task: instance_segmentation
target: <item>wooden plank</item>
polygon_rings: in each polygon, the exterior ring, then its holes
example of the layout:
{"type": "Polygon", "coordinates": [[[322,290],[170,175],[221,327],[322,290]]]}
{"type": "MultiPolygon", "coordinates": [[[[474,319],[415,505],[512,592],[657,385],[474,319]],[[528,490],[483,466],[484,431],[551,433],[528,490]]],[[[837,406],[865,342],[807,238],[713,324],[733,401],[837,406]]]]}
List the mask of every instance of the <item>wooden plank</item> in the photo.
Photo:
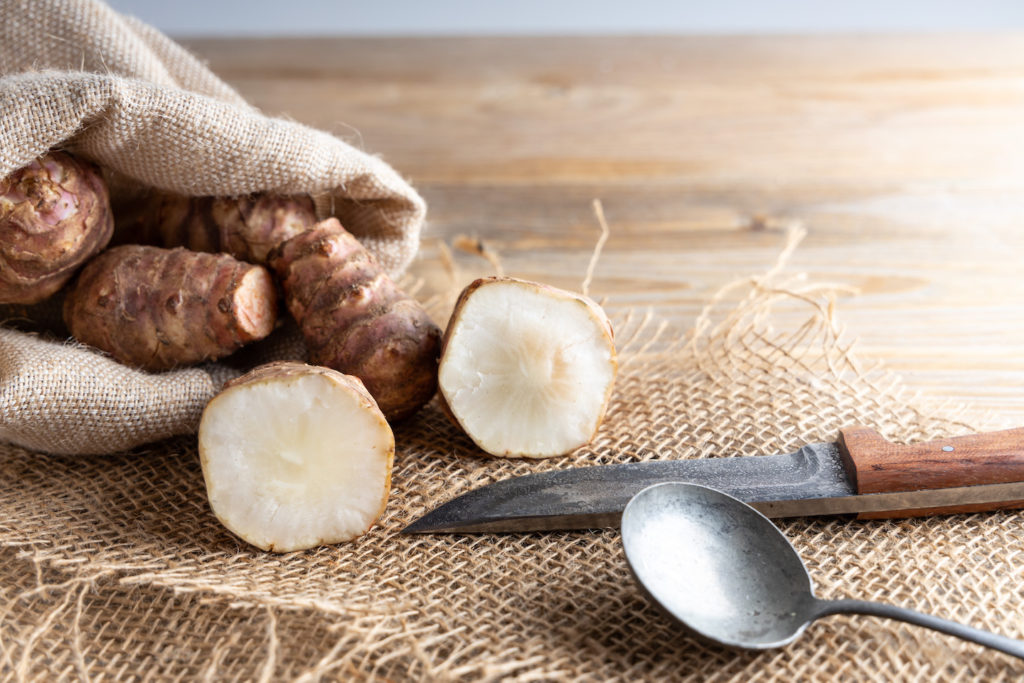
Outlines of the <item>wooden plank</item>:
{"type": "MultiPolygon", "coordinates": [[[[680,327],[689,326],[709,296],[730,279],[757,273],[772,264],[784,241],[782,226],[799,221],[809,230],[790,267],[817,280],[848,283],[862,292],[839,300],[839,315],[865,359],[884,361],[927,397],[968,402],[978,424],[992,428],[1024,424],[1024,97],[1024,34],[919,36],[206,40],[189,43],[213,68],[260,108],[332,131],[391,162],[423,192],[431,207],[419,274],[439,282],[434,241],[468,233],[483,238],[501,254],[508,271],[569,286],[578,285],[597,234],[589,200],[601,197],[613,231],[592,290],[608,296],[612,309],[654,305],[680,327]]],[[[466,272],[487,267],[463,257],[466,272]]]]}

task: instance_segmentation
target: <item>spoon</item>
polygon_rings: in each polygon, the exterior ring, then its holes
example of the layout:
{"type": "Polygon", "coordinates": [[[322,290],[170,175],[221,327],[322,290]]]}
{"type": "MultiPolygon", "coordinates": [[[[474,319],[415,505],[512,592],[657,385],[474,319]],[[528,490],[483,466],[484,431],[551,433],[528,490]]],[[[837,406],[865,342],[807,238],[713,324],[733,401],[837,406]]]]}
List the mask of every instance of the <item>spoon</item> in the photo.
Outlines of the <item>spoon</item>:
{"type": "Polygon", "coordinates": [[[794,547],[770,520],[743,502],[718,491],[695,484],[665,483],[652,486],[635,495],[624,510],[621,526],[622,540],[628,563],[636,579],[652,601],[694,635],[723,646],[750,649],[773,649],[792,642],[817,618],[835,614],[863,614],[896,619],[940,631],[1024,659],[1024,642],[893,605],[852,599],[824,600],[815,597],[809,574],[794,547]]]}

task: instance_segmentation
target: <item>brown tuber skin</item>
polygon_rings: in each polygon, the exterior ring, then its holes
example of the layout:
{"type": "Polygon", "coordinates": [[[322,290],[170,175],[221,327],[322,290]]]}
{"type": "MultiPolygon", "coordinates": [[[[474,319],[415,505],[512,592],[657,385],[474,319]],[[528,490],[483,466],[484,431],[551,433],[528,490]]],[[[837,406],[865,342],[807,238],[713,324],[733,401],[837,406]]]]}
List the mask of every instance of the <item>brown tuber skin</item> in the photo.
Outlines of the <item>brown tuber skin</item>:
{"type": "Polygon", "coordinates": [[[148,195],[119,219],[118,240],[186,247],[194,251],[227,252],[237,258],[270,266],[278,274],[289,308],[303,332],[312,362],[361,378],[390,421],[410,416],[434,395],[441,333],[415,300],[402,293],[359,242],[333,218],[317,224],[313,204],[309,197],[286,197],[264,194],[238,198],[186,197],[169,194],[148,195]]]}
{"type": "Polygon", "coordinates": [[[248,342],[263,338],[273,330],[276,319],[276,291],[270,274],[262,267],[241,262],[225,254],[204,254],[181,249],[170,250],[147,246],[125,245],[108,250],[94,259],[84,268],[65,301],[64,318],[73,336],[80,341],[107,352],[123,363],[152,371],[160,371],[226,356],[248,342]]]}
{"type": "Polygon", "coordinates": [[[360,378],[390,422],[408,417],[433,397],[437,384],[437,365],[440,346],[440,331],[417,302],[399,289],[365,248],[333,218],[320,223],[313,229],[290,239],[269,253],[268,264],[276,273],[285,293],[287,306],[302,330],[310,355],[310,361],[360,378]]]}
{"type": "Polygon", "coordinates": [[[118,242],[148,244],[170,248],[182,246],[194,251],[215,253],[224,252],[249,263],[266,264],[267,252],[282,242],[313,227],[317,222],[312,200],[305,196],[290,197],[265,194],[234,198],[222,197],[189,197],[172,194],[154,194],[137,200],[118,215],[118,242]]]}
{"type": "Polygon", "coordinates": [[[114,228],[107,187],[96,166],[62,152],[52,152],[0,181],[0,303],[32,304],[40,302],[59,290],[83,263],[107,245],[114,228]]]}

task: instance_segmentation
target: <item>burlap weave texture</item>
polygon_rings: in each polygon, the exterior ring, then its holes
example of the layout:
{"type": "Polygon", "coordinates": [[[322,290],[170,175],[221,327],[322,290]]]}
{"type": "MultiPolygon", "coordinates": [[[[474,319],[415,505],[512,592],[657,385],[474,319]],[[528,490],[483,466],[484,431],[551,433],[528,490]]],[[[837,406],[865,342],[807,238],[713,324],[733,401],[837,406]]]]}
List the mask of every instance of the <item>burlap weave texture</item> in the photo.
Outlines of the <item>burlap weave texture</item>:
{"type": "Polygon", "coordinates": [[[139,434],[144,433],[156,439],[165,438],[197,427],[203,406],[216,392],[218,385],[209,372],[199,368],[182,369],[165,376],[136,372],[87,348],[53,342],[0,327],[0,439],[40,450],[73,453],[82,452],[82,444],[94,440],[97,422],[105,426],[105,452],[112,452],[138,445],[139,434]],[[125,404],[133,405],[133,410],[124,410],[125,404]]]}
{"type": "MultiPolygon", "coordinates": [[[[840,336],[825,297],[775,275],[749,286],[730,315],[711,314],[687,342],[658,341],[655,323],[637,315],[615,320],[624,365],[606,424],[594,443],[565,458],[539,462],[485,459],[433,404],[398,430],[394,488],[380,525],[353,543],[279,556],[252,550],[220,527],[205,504],[201,472],[191,438],[172,439],[144,452],[101,458],[46,457],[9,446],[0,450],[0,470],[13,485],[0,493],[0,557],[4,568],[0,665],[25,680],[137,677],[146,680],[734,680],[738,681],[1019,680],[1024,666],[1008,657],[910,626],[867,618],[835,617],[815,624],[793,646],[765,653],[733,653],[690,640],[646,602],[630,579],[616,531],[460,536],[402,536],[396,532],[427,509],[473,487],[512,475],[554,468],[664,458],[720,457],[789,451],[808,441],[831,439],[842,425],[869,424],[895,440],[921,440],[964,431],[968,426],[929,416],[910,407],[895,377],[861,370],[840,336]],[[806,324],[772,331],[774,309],[784,307],[789,321],[810,303],[806,324]]],[[[806,560],[820,596],[888,600],[1018,637],[1024,634],[1023,514],[1006,511],[915,520],[859,522],[837,519],[784,520],[781,525],[806,560]]]]}

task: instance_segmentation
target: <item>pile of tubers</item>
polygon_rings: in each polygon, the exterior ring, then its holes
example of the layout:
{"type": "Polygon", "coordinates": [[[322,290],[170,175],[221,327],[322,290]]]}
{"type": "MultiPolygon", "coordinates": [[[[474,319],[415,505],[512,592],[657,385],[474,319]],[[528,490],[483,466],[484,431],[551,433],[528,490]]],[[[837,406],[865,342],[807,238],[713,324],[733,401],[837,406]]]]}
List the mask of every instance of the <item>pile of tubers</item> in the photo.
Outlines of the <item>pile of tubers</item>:
{"type": "Polygon", "coordinates": [[[100,168],[63,152],[52,152],[0,181],[0,304],[32,305],[63,295],[63,320],[73,337],[128,365],[153,372],[220,359],[274,331],[282,304],[301,329],[311,364],[280,362],[261,366],[227,385],[205,408],[197,440],[211,508],[228,529],[258,548],[282,553],[355,538],[370,528],[385,508],[395,447],[391,424],[415,414],[441,388],[441,406],[483,451],[498,456],[546,457],[566,453],[591,441],[605,414],[617,368],[611,325],[599,306],[585,297],[535,283],[509,278],[478,279],[461,294],[444,337],[415,299],[401,291],[366,249],[333,217],[319,222],[309,197],[187,197],[154,193],[117,212],[117,225],[100,168]]]}

